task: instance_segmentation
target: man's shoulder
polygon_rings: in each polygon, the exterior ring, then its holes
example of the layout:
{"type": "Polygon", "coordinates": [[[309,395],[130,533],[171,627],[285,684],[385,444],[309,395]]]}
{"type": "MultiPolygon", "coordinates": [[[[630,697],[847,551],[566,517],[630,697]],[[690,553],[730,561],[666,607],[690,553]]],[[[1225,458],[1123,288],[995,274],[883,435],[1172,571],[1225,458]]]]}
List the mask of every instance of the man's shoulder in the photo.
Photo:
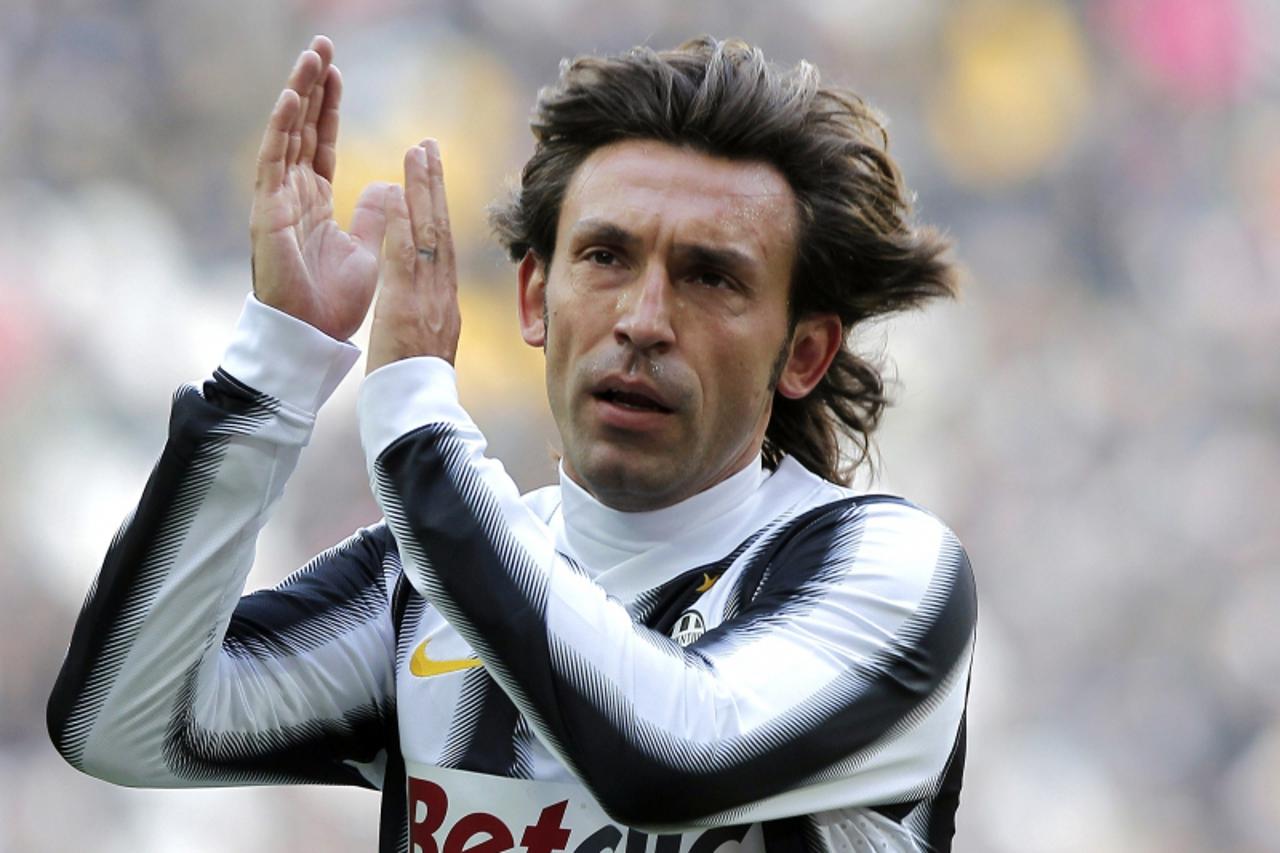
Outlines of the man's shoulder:
{"type": "MultiPolygon", "coordinates": [[[[922,593],[945,563],[948,573],[972,574],[967,553],[953,529],[930,510],[900,495],[881,492],[860,492],[823,480],[795,463],[795,467],[817,484],[809,496],[812,502],[788,519],[778,532],[774,553],[784,563],[829,567],[842,564],[862,573],[892,577],[922,593]]],[[[784,472],[785,460],[778,473],[784,472]]]]}
{"type": "Polygon", "coordinates": [[[929,509],[901,495],[885,492],[861,492],[846,486],[829,481],[810,471],[790,457],[784,457],[774,476],[788,481],[789,491],[803,496],[801,504],[804,508],[795,520],[802,526],[809,524],[857,524],[861,526],[914,526],[917,530],[931,529],[955,535],[942,519],[929,509]]]}

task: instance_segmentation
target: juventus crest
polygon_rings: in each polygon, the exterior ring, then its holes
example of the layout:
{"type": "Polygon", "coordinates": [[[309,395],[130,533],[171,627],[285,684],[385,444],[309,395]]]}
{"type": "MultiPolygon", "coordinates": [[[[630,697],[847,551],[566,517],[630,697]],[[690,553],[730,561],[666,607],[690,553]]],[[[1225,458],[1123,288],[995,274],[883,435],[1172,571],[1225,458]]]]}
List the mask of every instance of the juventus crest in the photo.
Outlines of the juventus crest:
{"type": "Polygon", "coordinates": [[[706,630],[703,618],[696,610],[691,609],[686,611],[679,617],[671,634],[672,639],[682,647],[686,647],[700,638],[706,630]]]}

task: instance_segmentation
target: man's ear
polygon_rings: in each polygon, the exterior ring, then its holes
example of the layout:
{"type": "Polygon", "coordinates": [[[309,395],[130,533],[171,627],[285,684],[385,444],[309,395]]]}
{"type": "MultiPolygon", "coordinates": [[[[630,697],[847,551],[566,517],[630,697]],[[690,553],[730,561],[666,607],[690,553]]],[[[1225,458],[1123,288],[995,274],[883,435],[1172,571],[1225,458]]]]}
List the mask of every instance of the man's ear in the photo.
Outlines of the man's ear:
{"type": "Polygon", "coordinates": [[[788,399],[801,399],[811,392],[821,380],[843,344],[843,328],[838,316],[834,314],[813,314],[799,320],[789,346],[789,355],[777,382],[776,390],[788,399]]]}
{"type": "Polygon", "coordinates": [[[546,339],[545,309],[546,283],[546,265],[533,250],[528,250],[517,268],[518,288],[518,306],[522,338],[528,345],[540,348],[544,347],[546,339]]]}

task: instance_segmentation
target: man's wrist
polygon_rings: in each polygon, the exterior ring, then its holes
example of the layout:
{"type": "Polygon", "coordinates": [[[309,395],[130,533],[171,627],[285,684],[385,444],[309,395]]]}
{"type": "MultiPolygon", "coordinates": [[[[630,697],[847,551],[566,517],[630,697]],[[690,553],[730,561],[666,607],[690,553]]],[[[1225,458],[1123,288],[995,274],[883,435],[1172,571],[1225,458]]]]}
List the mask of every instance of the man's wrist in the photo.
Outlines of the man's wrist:
{"type": "Polygon", "coordinates": [[[350,343],[337,340],[293,316],[265,304],[249,293],[221,364],[222,369],[242,383],[295,409],[311,415],[315,414],[359,358],[360,349],[350,343]]]}
{"type": "Polygon", "coordinates": [[[472,422],[458,400],[455,368],[443,359],[432,356],[420,356],[393,361],[371,372],[362,382],[357,401],[357,411],[362,445],[370,468],[381,453],[398,438],[424,425],[435,423],[468,425],[472,422]]]}

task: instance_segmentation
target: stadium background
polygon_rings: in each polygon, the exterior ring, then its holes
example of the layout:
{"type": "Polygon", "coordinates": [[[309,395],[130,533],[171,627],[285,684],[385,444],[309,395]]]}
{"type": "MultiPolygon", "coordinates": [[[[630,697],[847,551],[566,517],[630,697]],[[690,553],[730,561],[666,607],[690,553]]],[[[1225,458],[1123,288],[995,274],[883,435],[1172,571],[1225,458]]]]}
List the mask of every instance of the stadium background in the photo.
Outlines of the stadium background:
{"type": "MultiPolygon", "coordinates": [[[[1260,851],[1280,849],[1280,522],[1280,5],[1271,0],[893,0],[830,0],[793,4],[660,0],[604,7],[591,0],[192,2],[0,1],[0,763],[0,851],[372,851],[377,796],[350,790],[129,791],[76,775],[56,757],[45,735],[42,709],[76,612],[113,530],[134,501],[163,442],[170,391],[214,367],[248,285],[247,222],[254,152],[265,117],[293,58],[314,31],[332,34],[347,82],[336,194],[343,223],[359,187],[372,178],[397,179],[401,150],[427,133],[441,138],[463,267],[462,395],[501,457],[526,488],[554,476],[538,355],[517,342],[510,270],[488,237],[482,212],[530,151],[526,111],[562,56],[646,43],[667,47],[692,34],[743,35],[787,63],[806,57],[890,115],[893,147],[920,199],[920,217],[950,230],[969,271],[962,300],[867,332],[861,343],[895,359],[899,402],[883,423],[881,488],[902,492],[947,518],[968,546],[979,575],[982,611],[971,713],[970,756],[956,851],[1260,851]]],[[[252,584],[264,586],[376,514],[365,481],[352,412],[359,367],[333,399],[261,549],[252,584]]]]}

